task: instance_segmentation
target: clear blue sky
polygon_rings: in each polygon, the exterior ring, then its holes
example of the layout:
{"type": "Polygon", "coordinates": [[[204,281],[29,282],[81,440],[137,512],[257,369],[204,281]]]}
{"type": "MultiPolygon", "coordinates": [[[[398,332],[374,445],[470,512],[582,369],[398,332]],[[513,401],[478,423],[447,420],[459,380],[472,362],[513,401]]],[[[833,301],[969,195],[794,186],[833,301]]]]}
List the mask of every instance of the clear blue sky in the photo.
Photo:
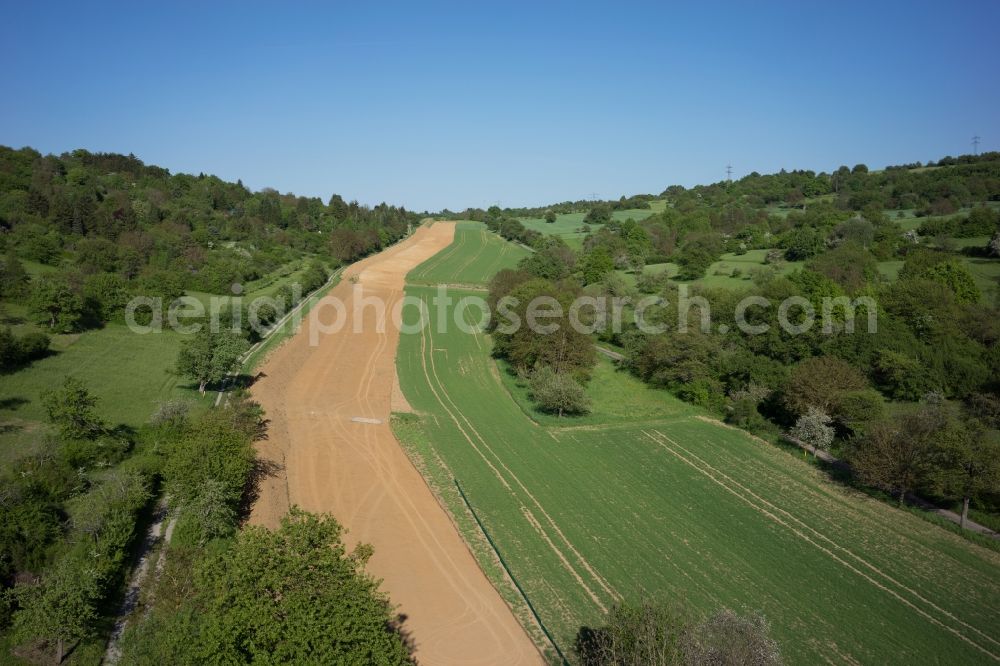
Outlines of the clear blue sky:
{"type": "Polygon", "coordinates": [[[0,2],[0,143],[58,153],[75,148],[128,153],[175,171],[208,172],[249,185],[328,197],[333,192],[371,204],[384,200],[420,210],[490,205],[537,205],[560,200],[660,191],[672,182],[687,185],[721,180],[730,162],[736,175],[796,168],[828,169],[863,162],[873,167],[971,152],[970,137],[981,134],[983,150],[1000,148],[1000,2],[784,2],[692,3],[688,5],[567,2],[415,4],[274,2],[0,2]]]}

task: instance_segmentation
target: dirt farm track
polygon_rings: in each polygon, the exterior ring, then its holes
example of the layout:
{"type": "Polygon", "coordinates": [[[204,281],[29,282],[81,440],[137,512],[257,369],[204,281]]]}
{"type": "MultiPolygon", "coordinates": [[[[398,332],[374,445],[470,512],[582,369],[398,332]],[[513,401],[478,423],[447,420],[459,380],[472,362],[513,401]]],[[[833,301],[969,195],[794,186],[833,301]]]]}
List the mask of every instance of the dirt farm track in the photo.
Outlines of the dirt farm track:
{"type": "Polygon", "coordinates": [[[292,503],[312,512],[330,512],[348,529],[347,543],[372,543],[375,551],[368,568],[406,617],[404,627],[415,642],[418,662],[429,665],[541,664],[538,651],[474,560],[449,519],[395,439],[389,425],[399,333],[388,317],[383,332],[377,332],[375,308],[364,308],[362,332],[356,334],[352,320],[356,281],[366,298],[383,298],[389,308],[402,297],[405,277],[410,270],[453,242],[454,223],[438,223],[420,228],[408,239],[345,270],[343,279],[314,309],[320,321],[330,323],[336,317],[331,298],[345,303],[349,321],[338,333],[319,335],[318,345],[310,346],[310,329],[317,326],[309,316],[298,333],[270,356],[252,390],[269,418],[269,438],[258,445],[258,454],[276,470],[262,482],[250,522],[275,528],[292,503]]]}

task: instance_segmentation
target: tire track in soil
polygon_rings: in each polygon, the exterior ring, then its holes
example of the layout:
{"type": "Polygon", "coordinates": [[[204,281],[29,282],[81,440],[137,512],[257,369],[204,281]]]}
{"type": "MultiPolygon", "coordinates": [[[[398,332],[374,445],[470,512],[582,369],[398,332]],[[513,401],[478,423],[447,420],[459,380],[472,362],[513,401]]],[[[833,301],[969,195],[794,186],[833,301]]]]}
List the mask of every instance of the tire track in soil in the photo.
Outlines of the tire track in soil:
{"type": "MultiPolygon", "coordinates": [[[[884,591],[932,623],[944,629],[995,660],[1000,662],[1000,657],[956,629],[933,616],[897,592],[856,567],[846,560],[813,539],[809,535],[790,524],[768,509],[755,503],[704,468],[693,462],[663,441],[664,438],[679,448],[683,448],[658,431],[653,434],[649,431],[643,430],[643,434],[656,444],[671,453],[677,458],[758,512],[787,529],[796,536],[817,548],[831,558],[878,588],[884,591]]],[[[730,478],[734,485],[742,486],[730,478]]],[[[725,477],[725,474],[716,470],[719,475],[725,477]]],[[[711,466],[703,462],[707,468],[711,466]]],[[[844,549],[834,543],[837,548],[844,549]]],[[[829,541],[824,535],[820,536],[829,541]]],[[[770,504],[764,500],[763,504],[770,504]]]]}

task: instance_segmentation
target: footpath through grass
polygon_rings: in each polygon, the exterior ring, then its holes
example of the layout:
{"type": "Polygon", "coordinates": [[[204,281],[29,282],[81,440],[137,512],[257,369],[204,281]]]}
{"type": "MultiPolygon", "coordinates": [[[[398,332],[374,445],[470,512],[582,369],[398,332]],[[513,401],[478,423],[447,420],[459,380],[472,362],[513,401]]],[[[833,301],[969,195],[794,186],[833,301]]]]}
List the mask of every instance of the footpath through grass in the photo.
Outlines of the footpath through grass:
{"type": "MultiPolygon", "coordinates": [[[[981,548],[914,516],[827,481],[818,470],[772,446],[709,420],[703,413],[663,392],[652,390],[602,360],[590,389],[595,413],[579,421],[535,414],[520,388],[490,356],[491,342],[485,335],[463,333],[452,325],[447,333],[429,330],[401,337],[397,360],[402,389],[416,413],[394,419],[398,436],[453,515],[487,573],[508,597],[513,596],[453,488],[457,478],[549,629],[567,653],[581,626],[597,626],[613,601],[656,595],[706,614],[721,607],[761,610],[769,617],[788,663],[988,663],[1000,657],[1000,553],[981,548]]],[[[409,287],[408,293],[425,299],[436,322],[431,288],[409,287]]]]}

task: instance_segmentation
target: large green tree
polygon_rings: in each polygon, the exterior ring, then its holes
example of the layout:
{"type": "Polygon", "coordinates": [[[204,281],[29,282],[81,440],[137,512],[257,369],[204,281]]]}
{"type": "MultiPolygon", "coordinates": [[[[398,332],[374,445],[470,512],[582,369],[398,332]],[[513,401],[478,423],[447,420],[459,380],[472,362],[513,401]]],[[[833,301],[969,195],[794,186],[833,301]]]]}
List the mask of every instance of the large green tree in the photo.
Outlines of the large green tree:
{"type": "Polygon", "coordinates": [[[807,358],[793,369],[784,388],[784,402],[794,414],[805,414],[810,407],[815,407],[832,416],[838,416],[842,407],[845,395],[866,388],[867,383],[864,376],[855,368],[841,359],[831,356],[807,358]]]}
{"type": "MultiPolygon", "coordinates": [[[[490,293],[499,304],[500,314],[491,321],[496,354],[509,360],[517,371],[531,372],[542,366],[548,366],[558,373],[569,373],[579,381],[586,381],[597,359],[593,343],[585,327],[588,323],[581,308],[577,324],[570,315],[571,307],[578,290],[563,283],[558,284],[535,278],[514,286],[509,294],[490,293]]],[[[497,288],[511,286],[513,282],[495,282],[497,288]]]]}
{"type": "Polygon", "coordinates": [[[897,496],[898,502],[902,506],[908,493],[931,480],[941,469],[943,449],[948,445],[944,443],[957,435],[954,422],[949,419],[938,396],[929,396],[920,411],[905,414],[899,417],[874,423],[863,437],[852,443],[849,455],[851,464],[864,482],[897,496]]]}
{"type": "Polygon", "coordinates": [[[103,432],[104,424],[94,409],[97,399],[81,381],[68,375],[60,388],[42,392],[41,400],[51,422],[57,427],[64,438],[71,439],[84,439],[94,437],[103,432]]]}
{"type": "Polygon", "coordinates": [[[378,582],[364,571],[373,550],[363,544],[348,552],[342,540],[343,529],[332,516],[309,514],[294,507],[276,532],[254,525],[241,530],[230,548],[203,561],[194,572],[193,598],[144,626],[138,626],[126,642],[124,660],[132,664],[239,664],[243,663],[380,664],[410,664],[409,648],[396,628],[396,619],[387,597],[378,590],[378,582]]]}
{"type": "Polygon", "coordinates": [[[940,438],[940,465],[935,471],[933,483],[942,494],[962,500],[960,523],[963,529],[967,524],[970,501],[987,495],[1000,493],[1000,433],[986,429],[979,421],[972,419],[962,423],[952,424],[957,431],[954,436],[940,438]]]}
{"type": "Polygon", "coordinates": [[[97,618],[97,605],[100,595],[100,588],[93,574],[74,560],[66,558],[62,561],[36,585],[22,585],[15,588],[19,609],[15,616],[15,634],[22,640],[44,640],[53,650],[53,663],[61,664],[67,647],[94,632],[97,618]]]}
{"type": "Polygon", "coordinates": [[[59,278],[42,277],[32,282],[30,305],[41,321],[47,324],[52,331],[59,333],[67,333],[72,332],[78,328],[83,317],[84,309],[84,303],[82,298],[69,284],[66,280],[59,278]]]}
{"type": "Polygon", "coordinates": [[[217,383],[235,368],[240,357],[248,348],[248,343],[239,333],[227,330],[213,331],[207,326],[203,326],[199,331],[182,343],[177,360],[177,371],[182,375],[198,382],[199,391],[203,394],[210,383],[217,383]]]}

